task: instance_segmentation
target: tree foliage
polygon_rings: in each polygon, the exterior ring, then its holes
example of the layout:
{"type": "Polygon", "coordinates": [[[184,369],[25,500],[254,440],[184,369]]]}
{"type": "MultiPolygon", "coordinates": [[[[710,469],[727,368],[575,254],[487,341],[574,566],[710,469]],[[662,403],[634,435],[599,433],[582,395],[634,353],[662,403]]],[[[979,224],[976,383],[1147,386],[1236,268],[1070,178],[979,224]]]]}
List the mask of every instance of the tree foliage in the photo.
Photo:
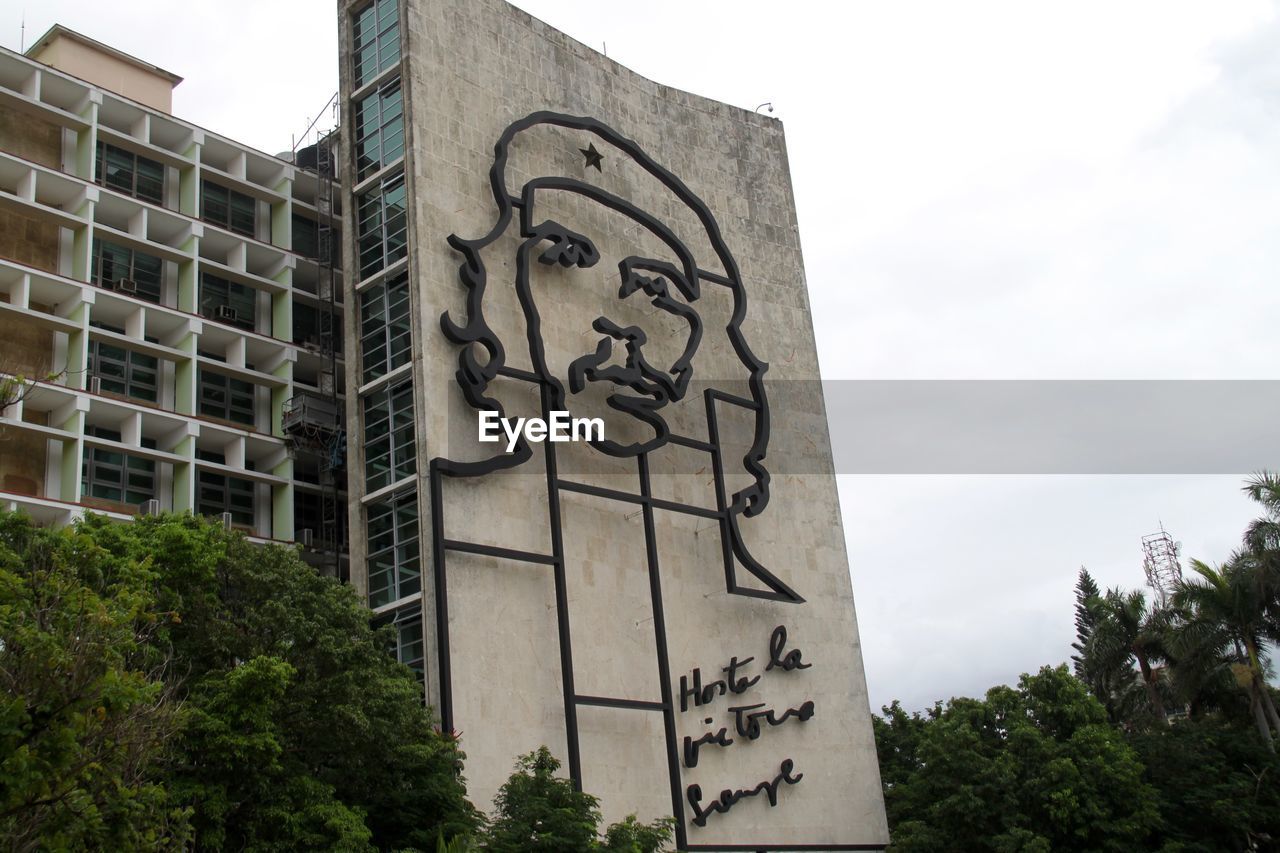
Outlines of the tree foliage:
{"type": "MultiPolygon", "coordinates": [[[[122,842],[89,845],[129,849],[181,837],[188,824],[199,849],[300,850],[433,849],[438,838],[471,833],[480,818],[466,798],[457,743],[434,729],[416,677],[387,653],[389,637],[371,628],[370,615],[350,588],[319,576],[290,549],[254,546],[242,537],[192,517],[143,518],[124,526],[93,517],[60,534],[34,530],[23,520],[8,515],[3,585],[4,667],[12,676],[4,719],[7,808],[43,799],[32,794],[69,775],[82,801],[100,788],[129,795],[124,806],[111,799],[98,809],[106,815],[141,813],[132,824],[118,817],[81,830],[83,836],[122,842]],[[48,563],[81,585],[50,595],[48,563]],[[63,647],[40,646],[41,618],[53,620],[63,647]],[[39,742],[27,734],[39,724],[61,726],[39,742]],[[28,755],[46,741],[48,757],[38,767],[28,755]],[[114,776],[81,767],[103,765],[102,749],[114,776]],[[67,675],[55,680],[40,671],[60,667],[67,675]],[[68,708],[50,724],[45,708],[61,709],[68,708]],[[32,781],[16,786],[24,766],[32,781]]],[[[42,846],[58,846],[55,822],[47,819],[33,831],[42,846]]]]}
{"type": "Polygon", "coordinates": [[[1110,691],[1108,706],[1114,712],[1118,707],[1126,720],[1148,715],[1159,724],[1167,725],[1163,682],[1157,665],[1168,659],[1166,640],[1169,635],[1171,614],[1162,608],[1149,608],[1144,593],[1113,588],[1091,602],[1096,617],[1096,624],[1085,650],[1089,671],[1101,674],[1110,691]],[[1132,670],[1135,663],[1139,669],[1136,678],[1132,670]]]}
{"type": "Polygon", "coordinates": [[[1150,849],[1199,853],[1222,850],[1239,851],[1273,849],[1280,838],[1280,787],[1275,784],[1280,765],[1257,740],[1239,729],[1218,720],[1182,720],[1167,729],[1134,732],[1129,740],[1146,768],[1144,779],[1158,791],[1161,822],[1150,849]]]}
{"type": "Polygon", "coordinates": [[[485,849],[497,853],[587,851],[593,848],[601,818],[597,798],[576,790],[570,780],[556,775],[561,763],[543,746],[520,758],[513,773],[502,787],[495,801],[496,811],[488,832],[485,849]]]}
{"type": "Polygon", "coordinates": [[[1071,659],[1075,675],[1083,680],[1088,681],[1087,659],[1085,655],[1085,650],[1097,621],[1095,601],[1100,597],[1100,589],[1088,570],[1082,566],[1079,571],[1075,591],[1076,600],[1075,613],[1076,641],[1071,645],[1075,653],[1071,659]]]}
{"type": "Polygon", "coordinates": [[[626,816],[622,821],[610,825],[606,830],[604,843],[599,849],[613,853],[656,853],[661,850],[670,842],[675,826],[675,819],[670,817],[658,819],[649,824],[640,823],[634,814],[626,816]]]}
{"type": "Polygon", "coordinates": [[[633,814],[607,828],[603,843],[597,838],[601,817],[597,797],[577,790],[569,779],[556,775],[561,765],[545,745],[518,759],[513,773],[502,787],[495,802],[496,811],[483,839],[483,849],[495,853],[523,853],[527,851],[551,853],[584,853],[588,851],[614,851],[618,853],[655,853],[670,841],[674,825],[672,818],[660,819],[650,824],[641,824],[633,814]]]}
{"type": "Polygon", "coordinates": [[[0,680],[5,688],[0,703],[0,834],[11,849],[157,849],[184,844],[188,835],[188,812],[176,807],[157,776],[167,740],[177,726],[177,706],[161,675],[166,661],[150,647],[158,626],[167,620],[150,591],[154,576],[143,566],[118,563],[88,536],[72,530],[37,530],[22,516],[0,515],[0,680]]]}
{"type": "Polygon", "coordinates": [[[908,714],[895,701],[874,724],[894,849],[1017,850],[1247,851],[1280,848],[1280,760],[1274,755],[1280,720],[1268,678],[1269,652],[1280,639],[1280,476],[1264,472],[1251,478],[1243,489],[1264,511],[1245,531],[1241,547],[1218,566],[1193,559],[1189,576],[1172,590],[1168,606],[1149,605],[1145,593],[1114,588],[1102,593],[1088,571],[1081,569],[1075,590],[1074,680],[1063,667],[1023,678],[1018,689],[994,687],[983,700],[955,699],[924,714],[908,714]]]}
{"type": "Polygon", "coordinates": [[[875,722],[878,743],[892,744],[884,769],[886,803],[896,850],[1130,850],[1151,831],[1158,819],[1154,791],[1141,779],[1143,767],[1117,730],[1109,725],[1102,707],[1063,666],[1023,676],[1016,689],[1002,686],[989,690],[984,700],[958,699],[937,706],[926,716],[908,715],[896,706],[886,709],[887,719],[875,722]]]}

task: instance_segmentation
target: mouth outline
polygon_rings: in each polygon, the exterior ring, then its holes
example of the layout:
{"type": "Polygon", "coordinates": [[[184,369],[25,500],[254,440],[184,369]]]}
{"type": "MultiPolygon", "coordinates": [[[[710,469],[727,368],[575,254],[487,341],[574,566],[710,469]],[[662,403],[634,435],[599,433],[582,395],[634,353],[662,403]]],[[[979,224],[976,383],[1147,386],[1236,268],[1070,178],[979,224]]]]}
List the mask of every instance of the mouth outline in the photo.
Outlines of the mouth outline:
{"type": "MultiPolygon", "coordinates": [[[[569,386],[572,393],[579,393],[585,389],[587,382],[605,382],[637,392],[639,396],[615,393],[607,399],[634,405],[650,412],[684,397],[691,371],[686,368],[679,371],[674,379],[669,373],[656,369],[646,361],[641,349],[647,338],[643,330],[635,326],[621,327],[604,317],[597,317],[592,328],[603,335],[593,353],[574,359],[568,369],[569,386]],[[605,364],[613,355],[613,340],[622,341],[626,347],[626,365],[605,364]]],[[[631,411],[629,406],[623,411],[631,411]]]]}

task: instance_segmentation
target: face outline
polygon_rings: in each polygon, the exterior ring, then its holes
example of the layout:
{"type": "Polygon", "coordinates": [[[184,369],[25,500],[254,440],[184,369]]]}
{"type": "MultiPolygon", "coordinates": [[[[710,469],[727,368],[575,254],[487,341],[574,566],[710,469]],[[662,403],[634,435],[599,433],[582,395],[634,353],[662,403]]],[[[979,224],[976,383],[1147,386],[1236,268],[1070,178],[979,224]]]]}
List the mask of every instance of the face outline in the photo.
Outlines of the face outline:
{"type": "MultiPolygon", "coordinates": [[[[645,225],[676,253],[683,268],[690,271],[694,300],[702,284],[727,288],[733,305],[727,323],[714,326],[740,362],[747,386],[745,393],[728,393],[709,386],[702,396],[712,445],[716,408],[727,405],[751,411],[756,425],[749,450],[725,464],[748,475],[749,484],[718,499],[722,530],[728,544],[724,554],[726,586],[728,593],[801,604],[805,600],[752,556],[739,531],[740,522],[763,513],[770,501],[770,475],[765,463],[770,434],[769,401],[763,378],[769,366],[755,354],[742,331],[748,303],[739,268],[709,207],[676,176],[651,158],[638,144],[595,118],[538,110],[508,125],[497,140],[488,179],[498,214],[488,232],[473,239],[450,233],[446,242],[462,259],[456,273],[465,295],[459,310],[442,312],[440,323],[444,336],[458,347],[455,379],[462,396],[473,409],[506,415],[503,399],[491,386],[498,377],[537,382],[554,407],[565,398],[565,387],[551,375],[545,363],[539,316],[528,286],[527,269],[518,270],[515,279],[491,280],[485,251],[507,233],[525,239],[532,237],[532,190],[543,186],[582,194],[645,225]],[[538,177],[513,193],[507,168],[514,142],[522,136],[542,136],[546,127],[586,132],[611,156],[626,158],[653,179],[699,221],[711,248],[704,260],[714,272],[698,272],[691,256],[672,231],[631,204],[577,177],[538,177]],[[507,366],[505,342],[486,319],[486,291],[515,284],[525,317],[527,342],[536,373],[507,366]],[[744,587],[736,581],[739,568],[763,583],[766,589],[744,587]],[[518,232],[512,218],[519,218],[518,232]]],[[[522,439],[514,449],[475,460],[435,457],[432,471],[446,477],[474,477],[516,468],[533,458],[532,445],[522,439]]],[[[660,434],[645,446],[599,448],[617,455],[636,455],[663,444],[671,437],[662,418],[654,411],[651,422],[660,434]]],[[[516,260],[527,268],[532,252],[519,251],[516,260]]]]}
{"type": "Polygon", "coordinates": [[[554,408],[568,410],[571,397],[604,387],[605,403],[613,410],[646,425],[655,433],[651,439],[622,443],[609,438],[591,443],[598,449],[614,456],[634,456],[664,445],[670,432],[660,410],[685,397],[693,374],[691,361],[701,341],[703,324],[692,304],[698,297],[697,267],[687,251],[654,217],[596,188],[553,187],[554,179],[538,179],[525,186],[520,221],[522,241],[516,266],[517,290],[528,321],[530,352],[535,371],[550,385],[554,408]],[[600,288],[600,279],[617,284],[613,302],[619,309],[596,317],[591,324],[596,346],[553,368],[548,364],[535,285],[550,266],[563,269],[557,286],[600,288]],[[632,256],[603,258],[592,238],[538,212],[535,189],[563,189],[619,212],[654,235],[668,248],[663,258],[632,256]],[[635,314],[638,305],[676,319],[674,332],[667,324],[640,320],[630,323],[616,319],[627,313],[635,314]],[[616,265],[616,279],[609,271],[616,265]]]}

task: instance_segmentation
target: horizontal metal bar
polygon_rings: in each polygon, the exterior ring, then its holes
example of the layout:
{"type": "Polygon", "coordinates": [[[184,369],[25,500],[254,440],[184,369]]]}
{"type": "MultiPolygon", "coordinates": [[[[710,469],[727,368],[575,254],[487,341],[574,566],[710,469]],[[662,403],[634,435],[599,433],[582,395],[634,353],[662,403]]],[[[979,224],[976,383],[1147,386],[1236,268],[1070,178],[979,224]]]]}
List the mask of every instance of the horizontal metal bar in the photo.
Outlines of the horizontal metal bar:
{"type": "Polygon", "coordinates": [[[513,549],[448,539],[444,539],[442,545],[447,550],[546,565],[556,565],[556,560],[553,556],[513,549]]]}
{"type": "Polygon", "coordinates": [[[714,520],[718,520],[723,516],[719,511],[675,502],[657,498],[652,498],[650,502],[653,508],[687,514],[714,520]]]}
{"type": "Polygon", "coordinates": [[[669,443],[707,452],[714,452],[718,449],[709,442],[683,436],[673,434],[668,437],[669,443]]]}
{"type": "Polygon", "coordinates": [[[646,498],[642,496],[621,491],[557,478],[556,486],[563,490],[640,505],[649,505],[656,509],[676,512],[719,521],[723,514],[719,511],[657,498],[646,498]]]}
{"type": "Polygon", "coordinates": [[[667,705],[661,702],[621,699],[578,694],[574,698],[576,704],[606,707],[611,707],[635,710],[662,711],[667,710],[667,705]]]}
{"type": "Polygon", "coordinates": [[[643,504],[648,501],[642,496],[617,490],[561,479],[557,479],[554,484],[560,489],[567,491],[574,492],[636,504],[643,504]]]}
{"type": "Polygon", "coordinates": [[[504,365],[498,369],[497,374],[504,377],[521,380],[537,384],[542,382],[541,378],[532,372],[504,365]]]}
{"type": "Polygon", "coordinates": [[[721,274],[699,268],[697,272],[699,278],[708,280],[720,284],[728,286],[732,286],[736,283],[726,276],[721,274]]]}

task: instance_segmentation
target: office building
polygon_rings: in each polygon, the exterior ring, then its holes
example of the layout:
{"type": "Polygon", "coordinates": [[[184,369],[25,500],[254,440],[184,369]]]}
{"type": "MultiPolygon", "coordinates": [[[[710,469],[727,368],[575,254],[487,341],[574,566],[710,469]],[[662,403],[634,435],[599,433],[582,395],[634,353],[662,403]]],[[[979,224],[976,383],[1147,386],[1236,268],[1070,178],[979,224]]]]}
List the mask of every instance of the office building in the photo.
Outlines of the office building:
{"type": "Polygon", "coordinates": [[[600,798],[606,820],[674,816],[680,849],[879,849],[887,835],[782,126],[774,119],[651,82],[500,0],[346,0],[338,5],[343,146],[347,360],[349,467],[352,581],[402,634],[401,658],[423,668],[428,701],[463,739],[470,795],[486,808],[520,755],[546,744],[578,785],[600,798]],[[482,416],[551,419],[555,411],[601,419],[606,435],[594,442],[480,442],[482,416]]]}
{"type": "Polygon", "coordinates": [[[140,513],[190,512],[214,516],[258,541],[301,542],[311,560],[329,572],[346,572],[337,555],[344,549],[345,481],[330,476],[343,454],[327,452],[337,430],[342,381],[340,273],[322,251],[340,222],[329,177],[243,145],[171,115],[171,92],[182,78],[57,25],[22,55],[0,50],[0,368],[33,382],[5,412],[0,434],[0,488],[5,506],[47,523],[64,524],[90,510],[124,520],[140,513]]]}

